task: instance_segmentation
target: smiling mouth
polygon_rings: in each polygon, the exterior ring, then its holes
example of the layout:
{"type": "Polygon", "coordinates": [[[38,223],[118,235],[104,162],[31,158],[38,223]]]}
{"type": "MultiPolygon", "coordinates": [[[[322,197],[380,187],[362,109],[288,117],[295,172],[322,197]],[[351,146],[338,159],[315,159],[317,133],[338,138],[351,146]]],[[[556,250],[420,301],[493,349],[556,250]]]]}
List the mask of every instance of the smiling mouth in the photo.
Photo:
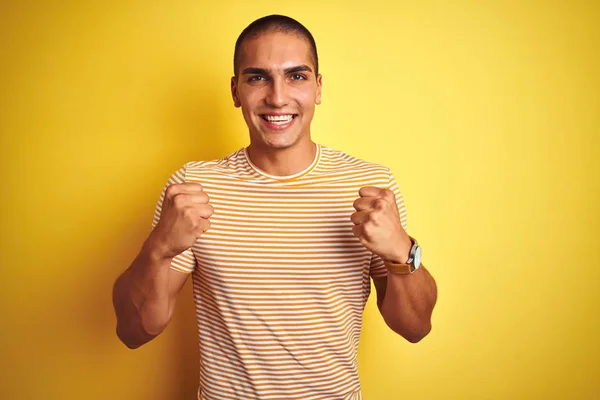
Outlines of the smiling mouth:
{"type": "Polygon", "coordinates": [[[265,114],[261,114],[260,117],[266,121],[272,124],[277,125],[284,125],[290,122],[297,117],[297,114],[274,115],[265,114]]]}

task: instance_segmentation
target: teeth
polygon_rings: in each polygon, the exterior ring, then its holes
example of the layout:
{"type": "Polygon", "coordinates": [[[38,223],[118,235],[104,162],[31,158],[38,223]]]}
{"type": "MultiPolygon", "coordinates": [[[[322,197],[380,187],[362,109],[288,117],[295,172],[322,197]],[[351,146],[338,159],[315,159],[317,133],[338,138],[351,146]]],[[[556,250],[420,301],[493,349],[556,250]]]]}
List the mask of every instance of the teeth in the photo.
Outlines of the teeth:
{"type": "Polygon", "coordinates": [[[291,115],[282,115],[274,116],[266,115],[264,116],[267,121],[277,123],[283,123],[291,121],[293,119],[293,115],[289,114],[291,115]]]}

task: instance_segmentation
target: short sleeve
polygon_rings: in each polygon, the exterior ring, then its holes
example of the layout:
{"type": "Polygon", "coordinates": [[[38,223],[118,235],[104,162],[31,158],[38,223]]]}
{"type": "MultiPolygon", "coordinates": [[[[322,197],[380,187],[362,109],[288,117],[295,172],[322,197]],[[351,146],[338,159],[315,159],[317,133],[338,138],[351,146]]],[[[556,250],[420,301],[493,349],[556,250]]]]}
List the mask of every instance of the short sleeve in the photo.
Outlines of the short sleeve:
{"type": "MultiPolygon", "coordinates": [[[[408,235],[407,220],[407,214],[403,196],[391,171],[388,168],[388,177],[389,183],[387,189],[392,190],[395,196],[396,202],[402,226],[405,231],[408,235]]],[[[370,270],[370,276],[374,278],[387,276],[387,271],[382,259],[377,254],[373,254],[371,259],[370,270]]]]}
{"type": "MultiPolygon", "coordinates": [[[[196,265],[195,257],[191,248],[189,248],[173,258],[170,268],[183,273],[192,273],[196,265]]],[[[186,173],[185,165],[172,175],[163,189],[155,209],[155,212],[152,224],[153,229],[159,222],[166,190],[169,185],[179,183],[183,183],[187,180],[185,177],[186,173]]]]}

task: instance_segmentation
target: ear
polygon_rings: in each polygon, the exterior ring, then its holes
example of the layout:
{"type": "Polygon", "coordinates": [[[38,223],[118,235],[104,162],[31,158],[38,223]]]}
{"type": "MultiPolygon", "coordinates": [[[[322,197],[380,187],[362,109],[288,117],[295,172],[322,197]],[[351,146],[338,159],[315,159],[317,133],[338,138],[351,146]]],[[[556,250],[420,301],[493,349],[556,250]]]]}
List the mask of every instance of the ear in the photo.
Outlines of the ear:
{"type": "Polygon", "coordinates": [[[317,91],[315,99],[315,104],[319,105],[320,104],[321,104],[322,83],[322,75],[320,74],[318,74],[316,79],[317,81],[317,91]]]}
{"type": "Polygon", "coordinates": [[[235,108],[239,108],[241,105],[237,91],[237,80],[235,76],[231,78],[231,92],[234,103],[235,108]]]}

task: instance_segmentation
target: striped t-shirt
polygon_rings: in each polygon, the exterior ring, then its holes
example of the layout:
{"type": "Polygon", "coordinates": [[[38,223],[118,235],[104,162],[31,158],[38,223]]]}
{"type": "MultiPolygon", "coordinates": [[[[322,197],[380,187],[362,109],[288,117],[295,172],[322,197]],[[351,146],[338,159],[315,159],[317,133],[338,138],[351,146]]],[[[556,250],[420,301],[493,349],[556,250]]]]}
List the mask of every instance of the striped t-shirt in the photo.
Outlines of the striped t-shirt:
{"type": "MultiPolygon", "coordinates": [[[[360,188],[366,185],[392,189],[395,194],[402,224],[406,230],[406,215],[403,198],[389,168],[361,160],[324,146],[317,145],[316,158],[304,171],[290,176],[272,176],[259,169],[249,160],[245,147],[220,160],[190,162],[174,174],[168,183],[199,182],[209,196],[214,212],[210,219],[211,226],[192,247],[174,258],[170,267],[180,272],[193,274],[193,289],[200,347],[200,377],[198,400],[362,399],[358,374],[357,355],[363,310],[370,292],[370,277],[386,277],[386,270],[381,259],[366,249],[354,235],[350,218],[360,188]]],[[[156,209],[154,224],[158,223],[164,191],[156,209]]]]}

